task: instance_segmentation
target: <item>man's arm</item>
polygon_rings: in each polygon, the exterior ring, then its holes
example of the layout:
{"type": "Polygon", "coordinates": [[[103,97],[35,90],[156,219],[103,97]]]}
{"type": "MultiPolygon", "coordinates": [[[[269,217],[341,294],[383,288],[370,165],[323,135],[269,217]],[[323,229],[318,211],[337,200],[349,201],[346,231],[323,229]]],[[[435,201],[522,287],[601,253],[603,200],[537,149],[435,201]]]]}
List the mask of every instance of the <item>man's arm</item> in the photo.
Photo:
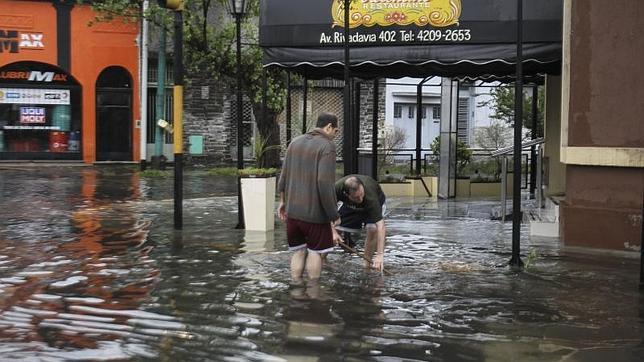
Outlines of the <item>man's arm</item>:
{"type": "Polygon", "coordinates": [[[285,193],[286,192],[282,191],[280,193],[280,202],[278,208],[278,215],[281,221],[286,221],[288,215],[286,214],[285,207],[285,193]]]}
{"type": "Polygon", "coordinates": [[[384,260],[385,240],[385,236],[386,230],[385,226],[384,219],[382,219],[375,223],[377,231],[376,238],[377,242],[376,251],[373,260],[372,268],[382,271],[384,268],[384,260]]]}

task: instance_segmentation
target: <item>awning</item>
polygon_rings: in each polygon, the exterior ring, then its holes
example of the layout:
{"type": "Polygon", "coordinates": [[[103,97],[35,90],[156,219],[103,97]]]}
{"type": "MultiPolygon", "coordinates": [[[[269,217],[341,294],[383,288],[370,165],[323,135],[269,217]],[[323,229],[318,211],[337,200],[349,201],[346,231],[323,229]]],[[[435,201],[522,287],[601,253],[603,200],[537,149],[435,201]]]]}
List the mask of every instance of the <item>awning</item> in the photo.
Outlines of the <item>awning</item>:
{"type": "MultiPolygon", "coordinates": [[[[351,10],[350,61],[352,75],[363,78],[412,76],[421,77],[432,75],[456,77],[477,77],[506,76],[514,74],[516,62],[516,0],[352,0],[351,10]]],[[[344,55],[343,0],[294,1],[290,0],[261,1],[260,24],[260,45],[264,50],[264,65],[287,68],[312,78],[333,77],[342,78],[344,55]]],[[[560,73],[561,63],[562,0],[541,0],[524,2],[523,71],[526,75],[560,73]]]]}

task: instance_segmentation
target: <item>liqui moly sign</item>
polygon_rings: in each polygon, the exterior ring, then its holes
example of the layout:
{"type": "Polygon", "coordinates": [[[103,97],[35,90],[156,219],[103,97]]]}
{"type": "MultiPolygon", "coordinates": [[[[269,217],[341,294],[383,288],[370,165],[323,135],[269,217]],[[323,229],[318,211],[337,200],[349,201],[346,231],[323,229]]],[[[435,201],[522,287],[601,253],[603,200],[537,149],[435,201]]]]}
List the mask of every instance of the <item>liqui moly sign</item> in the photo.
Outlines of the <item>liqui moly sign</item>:
{"type": "Polygon", "coordinates": [[[45,111],[45,107],[20,107],[20,124],[45,124],[46,122],[45,111]]]}

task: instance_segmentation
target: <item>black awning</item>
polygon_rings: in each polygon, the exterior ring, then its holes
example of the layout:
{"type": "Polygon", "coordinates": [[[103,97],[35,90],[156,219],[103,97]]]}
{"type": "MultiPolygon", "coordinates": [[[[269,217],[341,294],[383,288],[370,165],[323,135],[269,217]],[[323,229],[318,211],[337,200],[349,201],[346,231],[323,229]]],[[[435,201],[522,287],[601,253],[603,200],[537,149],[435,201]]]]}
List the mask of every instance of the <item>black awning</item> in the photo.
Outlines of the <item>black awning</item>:
{"type": "MultiPolygon", "coordinates": [[[[454,77],[475,77],[506,76],[515,73],[516,53],[516,0],[352,0],[351,16],[350,54],[352,75],[363,78],[440,75],[454,77]]],[[[344,48],[341,0],[320,0],[312,1],[273,0],[261,2],[260,25],[260,44],[264,49],[264,65],[283,67],[306,75],[311,78],[342,77],[344,58],[344,48]]],[[[526,1],[524,7],[523,62],[525,75],[542,73],[557,74],[561,66],[561,36],[562,0],[526,1]]]]}

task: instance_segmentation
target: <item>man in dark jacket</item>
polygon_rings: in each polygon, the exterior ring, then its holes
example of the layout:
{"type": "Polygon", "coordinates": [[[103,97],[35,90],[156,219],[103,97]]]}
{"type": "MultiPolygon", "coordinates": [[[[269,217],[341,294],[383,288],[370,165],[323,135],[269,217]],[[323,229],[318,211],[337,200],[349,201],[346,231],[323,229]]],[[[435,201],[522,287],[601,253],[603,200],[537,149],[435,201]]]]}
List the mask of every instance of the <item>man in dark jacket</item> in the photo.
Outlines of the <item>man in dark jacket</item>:
{"type": "Polygon", "coordinates": [[[300,280],[305,268],[310,279],[319,279],[323,262],[321,255],[331,251],[341,238],[335,229],[340,220],[336,205],[337,203],[334,189],[336,153],[333,137],[338,133],[338,121],[336,116],[324,112],[318,118],[315,129],[292,140],[286,153],[278,185],[280,200],[278,211],[280,219],[287,222],[287,237],[290,250],[294,252],[291,261],[291,275],[294,280],[300,280]]]}
{"type": "Polygon", "coordinates": [[[386,209],[385,200],[386,198],[378,182],[369,176],[356,174],[346,176],[337,181],[335,187],[337,200],[341,202],[339,209],[339,213],[341,218],[341,227],[351,229],[360,229],[364,226],[366,230],[365,249],[365,257],[370,260],[373,256],[373,260],[371,266],[376,269],[382,271],[384,267],[385,225],[384,220],[384,214],[386,209]],[[373,249],[374,239],[376,242],[376,251],[374,256],[373,249]]]}

